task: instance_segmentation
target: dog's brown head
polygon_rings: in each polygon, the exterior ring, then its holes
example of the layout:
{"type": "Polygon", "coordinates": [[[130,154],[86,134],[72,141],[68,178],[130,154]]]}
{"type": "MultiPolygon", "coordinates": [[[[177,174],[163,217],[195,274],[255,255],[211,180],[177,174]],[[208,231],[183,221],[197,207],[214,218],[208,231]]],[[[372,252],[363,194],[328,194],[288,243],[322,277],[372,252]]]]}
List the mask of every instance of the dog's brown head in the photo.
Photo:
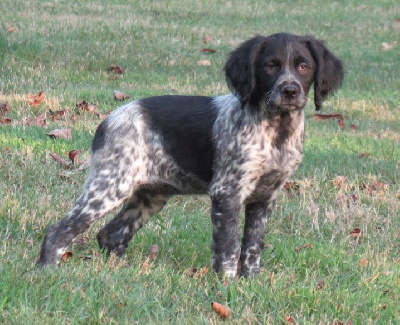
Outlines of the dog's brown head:
{"type": "Polygon", "coordinates": [[[298,36],[284,33],[280,33],[265,37],[259,35],[245,42],[230,54],[225,66],[226,80],[232,92],[238,96],[243,108],[248,104],[250,108],[254,109],[259,107],[276,108],[287,111],[303,108],[306,103],[308,93],[313,82],[314,84],[314,99],[316,110],[320,110],[323,100],[340,86],[344,75],[342,63],[326,48],[323,42],[311,36],[298,36]]]}

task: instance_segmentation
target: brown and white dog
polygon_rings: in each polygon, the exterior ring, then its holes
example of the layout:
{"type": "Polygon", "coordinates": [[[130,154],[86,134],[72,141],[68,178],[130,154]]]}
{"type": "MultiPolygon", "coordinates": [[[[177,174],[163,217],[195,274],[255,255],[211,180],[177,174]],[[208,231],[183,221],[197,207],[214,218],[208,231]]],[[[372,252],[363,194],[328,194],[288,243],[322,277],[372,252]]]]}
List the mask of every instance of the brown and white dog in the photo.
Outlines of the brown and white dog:
{"type": "Polygon", "coordinates": [[[91,169],[82,193],[75,205],[64,218],[49,227],[42,244],[39,265],[57,264],[71,243],[95,221],[122,204],[122,210],[96,235],[100,246],[121,256],[136,232],[156,213],[162,209],[171,195],[188,194],[207,194],[211,197],[212,207],[211,214],[213,226],[212,251],[212,267],[217,272],[223,271],[229,277],[258,275],[260,267],[260,255],[263,249],[267,222],[282,187],[301,162],[303,154],[304,110],[310,88],[313,83],[315,108],[320,109],[323,100],[340,86],[344,75],[342,64],[321,42],[313,37],[279,33],[267,37],[257,36],[246,41],[230,54],[225,66],[226,80],[233,94],[215,97],[189,96],[163,96],[137,100],[119,108],[103,121],[96,132],[92,147],[91,169]],[[239,211],[245,204],[245,225],[241,245],[238,233],[239,211]]]}

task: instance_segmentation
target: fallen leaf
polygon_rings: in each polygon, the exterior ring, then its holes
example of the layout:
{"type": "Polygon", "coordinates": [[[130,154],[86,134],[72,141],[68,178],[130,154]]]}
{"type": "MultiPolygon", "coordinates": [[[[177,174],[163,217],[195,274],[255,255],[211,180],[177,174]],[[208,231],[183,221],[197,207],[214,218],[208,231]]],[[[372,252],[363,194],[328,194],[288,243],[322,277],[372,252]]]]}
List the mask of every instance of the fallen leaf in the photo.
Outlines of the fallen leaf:
{"type": "Polygon", "coordinates": [[[343,116],[341,114],[335,113],[333,114],[314,114],[313,117],[315,121],[323,121],[332,120],[336,118],[336,119],[340,120],[344,120],[343,116]]]}
{"type": "Polygon", "coordinates": [[[196,63],[200,66],[211,66],[211,62],[208,60],[200,60],[196,63]]]}
{"type": "Polygon", "coordinates": [[[76,104],[76,107],[84,111],[93,112],[97,109],[97,106],[95,105],[89,105],[89,103],[85,100],[84,100],[81,102],[76,104]]]}
{"type": "Polygon", "coordinates": [[[355,239],[359,238],[361,235],[361,229],[359,228],[356,228],[352,229],[350,233],[350,237],[351,237],[355,239]]]}
{"type": "Polygon", "coordinates": [[[186,271],[185,274],[186,276],[190,277],[194,277],[197,272],[197,268],[191,268],[191,269],[186,271]]]}
{"type": "Polygon", "coordinates": [[[212,41],[212,37],[208,35],[206,35],[204,39],[205,44],[206,43],[210,43],[212,41]]]}
{"type": "Polygon", "coordinates": [[[125,93],[118,91],[114,90],[114,98],[115,100],[119,100],[122,101],[127,99],[131,97],[130,96],[125,94],[125,93]]]}
{"type": "Polygon", "coordinates": [[[204,277],[208,272],[210,270],[206,267],[203,267],[203,269],[202,267],[196,275],[196,278],[200,278],[204,277]]]}
{"type": "Polygon", "coordinates": [[[353,124],[351,124],[350,127],[351,130],[354,131],[358,128],[353,124]]]}
{"type": "Polygon", "coordinates": [[[70,160],[71,160],[73,165],[75,165],[78,157],[80,155],[81,151],[77,150],[72,150],[68,152],[68,156],[70,160]]]}
{"type": "Polygon", "coordinates": [[[323,289],[323,288],[325,284],[323,279],[322,279],[320,280],[319,280],[315,286],[315,290],[319,290],[323,289]]]}
{"type": "Polygon", "coordinates": [[[215,49],[207,47],[208,48],[203,48],[201,51],[205,53],[215,53],[216,51],[215,49]]]}
{"type": "Polygon", "coordinates": [[[113,112],[113,110],[111,110],[104,113],[102,113],[94,114],[97,116],[101,119],[103,120],[113,112]]]}
{"type": "Polygon", "coordinates": [[[398,42],[396,41],[391,42],[393,43],[382,42],[382,48],[384,51],[388,51],[393,49],[393,48],[397,46],[398,42]]]}
{"type": "Polygon", "coordinates": [[[116,65],[112,65],[106,70],[109,72],[113,72],[119,74],[123,74],[127,69],[127,67],[124,68],[126,69],[122,69],[120,66],[116,65]]]}
{"type": "Polygon", "coordinates": [[[344,129],[345,127],[345,123],[343,119],[338,119],[338,127],[339,125],[340,129],[344,129]]]}
{"type": "MultiPolygon", "coordinates": [[[[54,153],[50,154],[50,155],[55,161],[66,169],[70,168],[71,165],[70,164],[68,161],[62,158],[56,154],[54,153]]],[[[66,175],[61,175],[64,176],[66,175]]]]}
{"type": "Polygon", "coordinates": [[[300,185],[293,181],[289,181],[285,183],[284,188],[290,198],[291,197],[293,196],[293,193],[297,195],[300,195],[300,185]]]}
{"type": "Polygon", "coordinates": [[[230,311],[229,307],[223,305],[216,302],[211,302],[211,305],[213,309],[221,318],[225,319],[229,317],[230,315],[230,311]]]}
{"type": "Polygon", "coordinates": [[[155,260],[159,249],[157,244],[155,244],[151,246],[150,253],[150,258],[151,260],[155,260]]]}
{"type": "Polygon", "coordinates": [[[370,155],[370,153],[361,153],[359,156],[359,158],[368,158],[370,155]]]}
{"type": "Polygon", "coordinates": [[[8,32],[11,33],[17,30],[17,28],[13,26],[12,26],[8,28],[8,32]]]}
{"type": "Polygon", "coordinates": [[[54,139],[59,138],[67,139],[68,140],[72,140],[72,133],[70,128],[66,128],[68,129],[55,129],[45,134],[48,136],[54,139]]]}
{"type": "Polygon", "coordinates": [[[42,114],[36,117],[32,118],[27,118],[24,124],[28,126],[34,125],[36,126],[40,126],[47,127],[47,123],[46,116],[45,114],[42,114]]]}
{"type": "Polygon", "coordinates": [[[361,258],[359,262],[360,265],[364,267],[367,267],[368,266],[369,262],[366,258],[361,258]]]}
{"type": "Polygon", "coordinates": [[[67,260],[73,256],[72,252],[68,252],[64,253],[61,259],[64,263],[68,261],[67,260]]]}
{"type": "Polygon", "coordinates": [[[0,106],[0,117],[6,115],[6,114],[9,110],[8,107],[8,103],[1,103],[0,106]]]}
{"type": "Polygon", "coordinates": [[[12,123],[11,119],[10,119],[6,117],[0,119],[0,124],[10,124],[12,123]]]}
{"type": "Polygon", "coordinates": [[[309,244],[306,244],[299,246],[295,248],[296,253],[297,253],[301,250],[307,248],[313,249],[313,245],[311,243],[307,243],[309,244]]]}
{"type": "Polygon", "coordinates": [[[58,120],[62,118],[66,117],[66,116],[69,112],[69,111],[65,109],[66,110],[61,110],[53,111],[50,109],[49,111],[51,119],[54,121],[54,120],[58,120]]]}
{"type": "Polygon", "coordinates": [[[341,188],[346,188],[346,177],[344,176],[338,175],[335,179],[331,181],[336,189],[337,190],[339,190],[341,188]]]}
{"type": "Polygon", "coordinates": [[[288,324],[294,324],[294,318],[291,316],[285,316],[285,319],[288,324]]]}
{"type": "Polygon", "coordinates": [[[28,104],[32,106],[37,107],[42,103],[45,98],[45,94],[44,91],[40,91],[37,95],[34,95],[28,94],[27,97],[29,100],[28,99],[28,104]]]}
{"type": "Polygon", "coordinates": [[[380,182],[376,181],[369,184],[364,184],[364,183],[359,186],[360,190],[365,190],[367,191],[369,195],[375,195],[380,189],[384,187],[384,184],[380,182]]]}

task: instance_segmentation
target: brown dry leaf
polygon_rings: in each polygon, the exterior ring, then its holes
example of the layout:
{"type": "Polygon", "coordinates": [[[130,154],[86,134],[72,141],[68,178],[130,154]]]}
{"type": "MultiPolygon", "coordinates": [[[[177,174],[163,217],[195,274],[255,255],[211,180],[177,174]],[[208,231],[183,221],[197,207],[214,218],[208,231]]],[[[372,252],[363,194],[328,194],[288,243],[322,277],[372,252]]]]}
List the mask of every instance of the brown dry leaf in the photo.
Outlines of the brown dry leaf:
{"type": "Polygon", "coordinates": [[[208,273],[209,269],[206,267],[201,268],[198,272],[197,271],[197,269],[194,269],[197,273],[196,273],[192,276],[196,279],[198,279],[203,277],[208,273]]]}
{"type": "Polygon", "coordinates": [[[365,190],[369,193],[368,194],[372,196],[373,195],[377,194],[377,192],[381,189],[385,187],[383,183],[376,181],[373,182],[369,184],[364,184],[364,183],[359,186],[360,190],[365,190]]]}
{"type": "Polygon", "coordinates": [[[45,134],[48,136],[54,139],[59,138],[67,139],[68,140],[72,140],[72,133],[70,128],[66,128],[68,129],[55,129],[45,134]]]}
{"type": "Polygon", "coordinates": [[[11,33],[17,30],[17,28],[13,26],[11,26],[8,28],[8,32],[11,33]]]}
{"type": "Polygon", "coordinates": [[[101,120],[103,120],[113,112],[113,110],[111,110],[104,113],[100,113],[94,115],[98,116],[101,120]]]}
{"type": "Polygon", "coordinates": [[[294,324],[295,322],[293,317],[291,316],[284,315],[284,318],[288,325],[289,324],[294,324]]]}
{"type": "Polygon", "coordinates": [[[293,181],[289,181],[285,183],[284,188],[290,198],[291,196],[292,198],[293,194],[300,195],[300,185],[297,183],[293,181]]]}
{"type": "Polygon", "coordinates": [[[359,156],[359,158],[368,158],[370,155],[370,153],[361,153],[359,156]]]}
{"type": "Polygon", "coordinates": [[[122,69],[120,66],[116,65],[112,65],[106,70],[109,72],[113,72],[119,74],[123,74],[127,69],[127,67],[124,68],[126,69],[122,69]]]}
{"type": "Polygon", "coordinates": [[[337,191],[338,190],[341,188],[347,188],[346,179],[346,177],[344,176],[339,175],[335,178],[337,179],[332,180],[332,182],[337,191]]]}
{"type": "Polygon", "coordinates": [[[86,110],[87,112],[89,104],[88,103],[86,100],[84,100],[76,104],[76,107],[82,110],[86,110]]]}
{"type": "Polygon", "coordinates": [[[122,101],[127,99],[131,97],[130,96],[122,92],[114,90],[114,99],[117,100],[122,101]]]}
{"type": "Polygon", "coordinates": [[[68,152],[68,156],[70,160],[71,160],[73,165],[75,165],[77,161],[78,156],[79,156],[82,151],[78,150],[72,150],[68,152]]]}
{"type": "Polygon", "coordinates": [[[64,263],[68,261],[67,260],[73,256],[72,252],[66,251],[68,252],[64,253],[61,259],[64,263]]]}
{"type": "Polygon", "coordinates": [[[0,124],[10,124],[12,123],[11,119],[10,119],[6,117],[0,119],[0,124]]]}
{"type": "Polygon", "coordinates": [[[338,127],[339,125],[340,129],[344,129],[345,127],[345,123],[343,119],[338,119],[338,127]]]}
{"type": "Polygon", "coordinates": [[[358,128],[353,124],[351,124],[350,127],[351,130],[354,131],[358,128]]]}
{"type": "Polygon", "coordinates": [[[90,104],[85,100],[84,100],[81,102],[76,104],[76,107],[84,111],[87,111],[93,113],[97,108],[97,106],[92,104],[90,104]]]}
{"type": "Polygon", "coordinates": [[[323,289],[323,288],[325,284],[323,279],[322,279],[320,280],[319,280],[315,286],[315,290],[319,290],[323,289]]]}
{"type": "Polygon", "coordinates": [[[361,236],[361,232],[362,233],[360,228],[356,227],[357,228],[352,229],[350,233],[350,237],[355,238],[353,239],[357,239],[361,236]]]}
{"type": "Polygon", "coordinates": [[[395,47],[396,47],[398,43],[397,41],[394,41],[390,43],[384,42],[382,42],[382,50],[387,51],[391,50],[395,47]]]}
{"type": "Polygon", "coordinates": [[[211,302],[211,305],[213,309],[221,318],[225,319],[229,317],[230,315],[230,308],[221,304],[220,304],[216,302],[211,302]]]}
{"type": "Polygon", "coordinates": [[[307,248],[313,249],[313,244],[309,243],[308,244],[304,244],[295,248],[296,253],[297,253],[301,250],[307,248]]]}
{"type": "Polygon", "coordinates": [[[314,114],[313,117],[315,121],[323,121],[332,120],[336,118],[336,119],[340,120],[344,120],[343,116],[341,114],[335,113],[333,114],[314,114]]]}
{"type": "Polygon", "coordinates": [[[191,269],[186,271],[185,274],[186,276],[190,277],[194,277],[197,272],[197,268],[191,268],[191,269]]]}
{"type": "Polygon", "coordinates": [[[366,258],[361,258],[359,262],[360,266],[367,267],[369,263],[369,262],[366,258]]]}
{"type": "Polygon", "coordinates": [[[50,154],[50,155],[55,161],[66,169],[70,168],[70,163],[56,154],[54,153],[50,154]]]}
{"type": "Polygon", "coordinates": [[[208,60],[200,60],[196,63],[200,66],[211,66],[211,62],[208,60]]]}
{"type": "Polygon", "coordinates": [[[150,253],[150,260],[154,260],[153,261],[155,260],[159,249],[157,244],[155,244],[151,246],[150,253]]]}
{"type": "Polygon", "coordinates": [[[8,103],[1,103],[0,106],[0,117],[5,116],[8,111],[9,111],[8,107],[8,103]]]}
{"type": "Polygon", "coordinates": [[[40,115],[34,118],[27,119],[25,123],[25,125],[30,126],[32,125],[39,126],[47,127],[47,122],[45,113],[40,115]]]}
{"type": "Polygon", "coordinates": [[[356,203],[359,199],[357,195],[353,193],[354,194],[350,194],[352,195],[350,196],[353,202],[356,203]]]}
{"type": "Polygon", "coordinates": [[[62,110],[52,111],[51,109],[49,110],[50,116],[53,121],[58,120],[62,118],[65,118],[69,113],[70,112],[66,109],[62,110]]]}
{"type": "Polygon", "coordinates": [[[205,53],[215,53],[216,51],[215,49],[208,47],[207,48],[203,48],[201,51],[205,53]]]}
{"type": "Polygon", "coordinates": [[[206,35],[204,39],[205,44],[206,43],[210,43],[212,41],[212,37],[210,35],[206,35]]]}
{"type": "Polygon", "coordinates": [[[45,99],[45,95],[44,91],[40,91],[37,95],[34,95],[28,94],[27,97],[29,100],[28,99],[28,104],[35,107],[35,108],[39,106],[43,101],[45,99]]]}

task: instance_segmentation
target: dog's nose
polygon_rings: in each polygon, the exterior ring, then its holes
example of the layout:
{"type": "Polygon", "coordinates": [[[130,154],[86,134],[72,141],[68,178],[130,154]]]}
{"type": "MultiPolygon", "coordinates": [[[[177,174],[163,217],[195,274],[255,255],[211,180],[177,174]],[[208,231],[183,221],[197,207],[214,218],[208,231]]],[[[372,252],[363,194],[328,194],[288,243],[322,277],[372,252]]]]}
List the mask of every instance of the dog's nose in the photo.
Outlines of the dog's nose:
{"type": "Polygon", "coordinates": [[[288,99],[292,99],[298,96],[299,94],[299,88],[294,85],[285,85],[281,90],[282,94],[288,99]]]}

